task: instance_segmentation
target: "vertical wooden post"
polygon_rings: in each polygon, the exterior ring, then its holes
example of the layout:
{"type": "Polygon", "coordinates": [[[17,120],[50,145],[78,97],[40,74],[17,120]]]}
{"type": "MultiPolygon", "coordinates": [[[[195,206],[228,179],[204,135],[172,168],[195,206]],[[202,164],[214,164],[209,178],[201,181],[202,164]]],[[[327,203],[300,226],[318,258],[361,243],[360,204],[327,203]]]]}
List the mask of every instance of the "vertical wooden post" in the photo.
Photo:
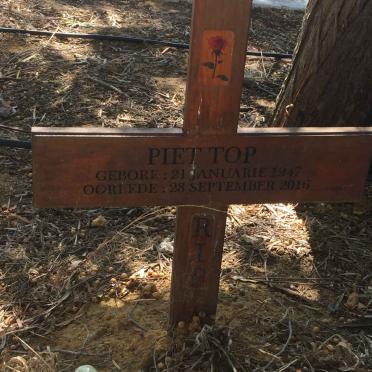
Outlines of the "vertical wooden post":
{"type": "MultiPolygon", "coordinates": [[[[192,36],[185,109],[184,134],[188,135],[213,137],[237,133],[242,86],[244,71],[251,6],[251,0],[194,0],[192,36]]],[[[170,318],[171,327],[181,321],[189,321],[193,315],[202,312],[209,316],[216,314],[220,272],[228,205],[207,202],[203,207],[178,207],[177,214],[176,235],[172,279],[170,318]]]]}

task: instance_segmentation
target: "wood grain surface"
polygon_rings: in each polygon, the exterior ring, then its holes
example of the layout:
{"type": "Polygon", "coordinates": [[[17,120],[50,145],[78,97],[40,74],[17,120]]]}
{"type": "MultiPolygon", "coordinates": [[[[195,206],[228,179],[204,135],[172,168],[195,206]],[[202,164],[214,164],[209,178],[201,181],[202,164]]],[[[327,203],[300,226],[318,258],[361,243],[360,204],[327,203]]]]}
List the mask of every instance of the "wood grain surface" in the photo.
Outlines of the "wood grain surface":
{"type": "Polygon", "coordinates": [[[42,130],[36,130],[33,135],[33,178],[34,202],[36,207],[105,207],[163,205],[200,205],[271,202],[349,201],[361,198],[372,152],[372,132],[367,129],[361,135],[358,130],[343,135],[322,131],[318,134],[304,134],[300,132],[268,134],[261,130],[262,136],[256,130],[252,136],[247,130],[245,134],[218,136],[188,136],[164,130],[162,135],[142,134],[112,135],[110,129],[106,135],[101,129],[101,134],[69,134],[66,129],[63,134],[53,134],[50,129],[43,134],[42,130]]]}

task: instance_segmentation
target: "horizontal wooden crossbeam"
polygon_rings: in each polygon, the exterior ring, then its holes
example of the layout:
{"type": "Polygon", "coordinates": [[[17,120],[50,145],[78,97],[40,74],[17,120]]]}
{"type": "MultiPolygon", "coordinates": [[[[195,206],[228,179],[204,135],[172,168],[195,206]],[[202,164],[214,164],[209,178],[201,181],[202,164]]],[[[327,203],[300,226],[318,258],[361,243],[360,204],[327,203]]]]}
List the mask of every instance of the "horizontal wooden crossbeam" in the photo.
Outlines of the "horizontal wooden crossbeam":
{"type": "Polygon", "coordinates": [[[241,204],[269,202],[355,201],[361,197],[372,155],[372,128],[286,128],[264,129],[240,129],[238,135],[184,135],[180,129],[134,129],[68,128],[33,128],[33,154],[34,202],[37,207],[106,207],[156,205],[207,205],[213,203],[241,204]]]}
{"type": "MultiPolygon", "coordinates": [[[[49,136],[56,135],[60,136],[65,135],[91,135],[110,136],[114,135],[121,136],[158,136],[183,135],[184,131],[180,128],[112,128],[90,127],[33,127],[32,132],[33,136],[49,136]]],[[[282,136],[298,134],[298,135],[335,136],[353,136],[357,135],[372,136],[372,127],[355,127],[352,126],[348,127],[289,127],[281,128],[277,127],[273,128],[246,128],[238,127],[237,135],[266,136],[275,135],[282,136]]]]}

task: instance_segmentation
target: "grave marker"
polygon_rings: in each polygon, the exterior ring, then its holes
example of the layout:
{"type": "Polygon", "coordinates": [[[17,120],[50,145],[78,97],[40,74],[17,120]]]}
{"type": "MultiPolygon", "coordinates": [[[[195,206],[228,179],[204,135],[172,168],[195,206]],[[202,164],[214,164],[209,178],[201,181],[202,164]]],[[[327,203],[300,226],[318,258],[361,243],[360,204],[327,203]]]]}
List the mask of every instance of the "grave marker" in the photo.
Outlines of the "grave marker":
{"type": "Polygon", "coordinates": [[[354,201],[361,198],[372,155],[372,128],[314,128],[238,129],[239,112],[251,5],[249,0],[194,0],[193,27],[186,99],[184,130],[171,129],[33,128],[33,186],[35,207],[58,208],[178,205],[174,260],[173,265],[170,321],[172,326],[181,320],[190,320],[193,315],[202,312],[212,316],[216,312],[220,270],[228,204],[232,203],[344,201],[354,201]]]}

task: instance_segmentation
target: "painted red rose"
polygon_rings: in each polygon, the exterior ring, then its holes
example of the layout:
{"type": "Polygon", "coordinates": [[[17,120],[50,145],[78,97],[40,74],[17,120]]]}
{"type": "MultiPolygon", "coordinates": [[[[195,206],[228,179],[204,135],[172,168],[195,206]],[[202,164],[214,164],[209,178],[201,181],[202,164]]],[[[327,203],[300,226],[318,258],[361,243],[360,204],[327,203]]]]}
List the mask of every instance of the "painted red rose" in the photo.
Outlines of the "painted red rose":
{"type": "Polygon", "coordinates": [[[211,49],[212,49],[214,54],[218,55],[218,56],[222,54],[223,49],[226,48],[227,44],[226,40],[223,37],[219,36],[213,36],[208,39],[208,44],[211,49]]]}
{"type": "Polygon", "coordinates": [[[209,49],[212,51],[211,54],[213,57],[214,61],[207,61],[203,63],[204,66],[212,71],[212,79],[219,79],[225,82],[229,81],[229,79],[224,73],[219,73],[220,67],[223,63],[223,58],[224,50],[228,44],[226,40],[220,35],[215,35],[217,36],[212,36],[207,39],[209,49]]]}

